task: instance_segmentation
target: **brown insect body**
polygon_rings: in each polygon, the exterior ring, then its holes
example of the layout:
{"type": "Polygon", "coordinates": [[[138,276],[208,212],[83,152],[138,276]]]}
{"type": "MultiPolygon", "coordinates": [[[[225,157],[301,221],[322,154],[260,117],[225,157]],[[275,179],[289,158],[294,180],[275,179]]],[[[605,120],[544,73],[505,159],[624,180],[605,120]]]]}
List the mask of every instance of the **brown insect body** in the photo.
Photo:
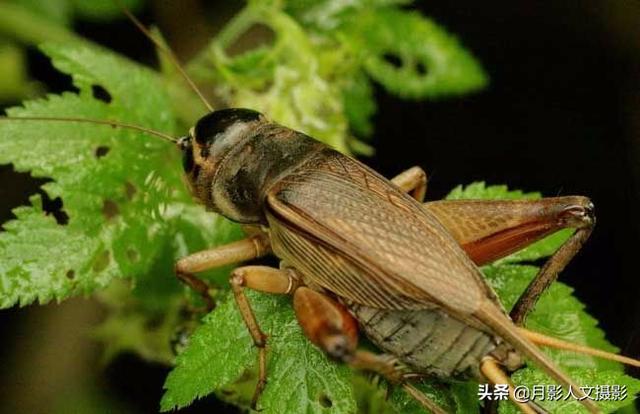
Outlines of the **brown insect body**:
{"type": "Polygon", "coordinates": [[[480,379],[480,364],[482,359],[490,354],[505,365],[510,355],[510,371],[518,368],[519,358],[513,358],[512,349],[503,343],[499,348],[498,338],[488,333],[465,324],[438,309],[400,311],[394,310],[383,310],[352,303],[349,308],[358,320],[361,330],[382,350],[392,355],[396,355],[413,372],[443,379],[480,379]],[[516,363],[511,363],[515,359],[516,363]]]}
{"type": "MultiPolygon", "coordinates": [[[[267,225],[271,249],[285,264],[299,271],[303,284],[319,292],[328,293],[347,305],[375,344],[392,354],[418,373],[435,374],[441,377],[470,376],[479,377],[480,360],[489,354],[500,363],[514,369],[521,361],[514,351],[532,360],[563,385],[579,388],[541,352],[518,332],[476,266],[438,220],[418,202],[371,169],[298,132],[268,122],[251,110],[231,109],[215,112],[204,117],[182,145],[187,152],[192,151],[193,162],[186,165],[194,192],[209,208],[241,223],[267,225]]],[[[251,314],[245,322],[254,326],[254,342],[264,348],[264,339],[251,314]]],[[[235,286],[248,285],[236,274],[235,286]]],[[[238,302],[246,308],[246,298],[238,302]]]]}
{"type": "Polygon", "coordinates": [[[480,360],[491,353],[498,361],[512,369],[517,368],[521,361],[493,330],[473,315],[483,300],[489,301],[502,311],[495,295],[457,245],[435,218],[423,209],[421,205],[371,170],[354,160],[332,150],[325,149],[299,169],[282,178],[268,194],[268,216],[272,248],[275,254],[300,271],[305,283],[336,295],[348,307],[372,342],[410,367],[414,373],[433,375],[442,378],[479,378],[480,360]],[[463,263],[440,259],[448,255],[459,258],[463,263]],[[434,289],[423,287],[430,282],[434,289]],[[316,231],[311,232],[312,222],[316,231]]]}

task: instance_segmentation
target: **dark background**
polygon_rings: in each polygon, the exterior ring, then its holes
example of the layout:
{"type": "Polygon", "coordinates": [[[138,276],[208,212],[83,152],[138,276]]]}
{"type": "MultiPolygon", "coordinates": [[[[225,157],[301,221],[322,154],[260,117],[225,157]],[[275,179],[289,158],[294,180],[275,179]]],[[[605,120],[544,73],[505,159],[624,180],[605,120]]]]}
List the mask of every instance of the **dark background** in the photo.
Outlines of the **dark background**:
{"type": "MultiPolygon", "coordinates": [[[[463,2],[431,1],[417,4],[424,13],[448,28],[480,60],[492,79],[488,89],[472,96],[432,102],[404,102],[377,88],[378,107],[373,143],[378,155],[364,161],[388,177],[416,164],[422,166],[430,176],[428,199],[439,199],[457,184],[481,180],[530,191],[541,191],[547,196],[578,194],[593,198],[599,223],[585,248],[560,277],[576,289],[576,294],[598,320],[612,342],[628,355],[640,358],[640,280],[637,269],[640,223],[637,216],[640,204],[640,1],[593,1],[546,2],[463,2]]],[[[6,393],[19,391],[38,397],[29,379],[47,377],[44,366],[37,364],[41,348],[40,337],[56,344],[63,355],[79,332],[101,316],[89,301],[76,300],[64,305],[0,312],[0,323],[5,345],[0,352],[0,365],[9,369],[0,374],[0,384],[6,393]],[[56,329],[54,341],[45,333],[51,331],[47,321],[64,326],[65,321],[74,321],[75,326],[56,329]],[[81,324],[70,316],[76,304],[85,316],[81,324]],[[17,355],[32,360],[28,363],[15,362],[17,355]]],[[[175,13],[177,2],[160,1],[144,9],[140,15],[146,23],[157,23],[180,55],[187,58],[216,28],[202,19],[221,21],[233,11],[219,12],[223,6],[206,3],[203,7],[210,15],[198,15],[198,1],[180,2],[181,13],[175,13]]],[[[166,369],[125,355],[109,366],[99,383],[104,392],[119,395],[130,408],[145,412],[156,412],[166,369]]],[[[154,64],[153,48],[126,20],[109,24],[77,23],[76,29],[83,35],[144,63],[154,64]]],[[[10,218],[10,209],[27,202],[27,197],[37,189],[28,176],[15,174],[7,167],[0,167],[0,221],[10,218]]],[[[54,74],[45,59],[33,50],[30,54],[30,73],[56,91],[69,88],[68,78],[54,74]]],[[[90,349],[86,360],[95,360],[96,349],[90,349]]],[[[60,362],[60,369],[74,369],[60,362]]],[[[196,408],[214,407],[200,403],[196,408]]]]}

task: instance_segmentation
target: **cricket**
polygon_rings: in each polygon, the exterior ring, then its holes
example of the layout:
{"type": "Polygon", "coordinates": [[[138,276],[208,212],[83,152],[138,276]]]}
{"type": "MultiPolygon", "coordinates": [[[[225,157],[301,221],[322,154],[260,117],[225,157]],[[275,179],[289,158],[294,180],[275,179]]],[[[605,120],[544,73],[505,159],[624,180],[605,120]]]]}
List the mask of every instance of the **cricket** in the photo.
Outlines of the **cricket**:
{"type": "Polygon", "coordinates": [[[383,377],[394,386],[400,387],[429,412],[440,414],[447,412],[412,384],[419,379],[466,380],[509,385],[509,398],[524,414],[547,412],[533,401],[523,402],[514,396],[510,374],[529,363],[541,369],[551,381],[573,391],[588,413],[601,413],[597,403],[588,398],[579,385],[540,349],[548,347],[581,353],[640,367],[638,360],[561,340],[523,327],[538,300],[587,241],[596,224],[595,207],[587,196],[561,196],[530,200],[445,200],[424,202],[428,184],[427,167],[411,166],[395,177],[386,178],[364,164],[303,133],[271,121],[268,116],[250,108],[214,108],[171,51],[126,8],[124,13],[172,64],[201,101],[207,112],[180,138],[164,132],[115,120],[74,117],[1,117],[0,122],[79,123],[141,131],[151,139],[163,139],[180,150],[185,181],[193,197],[208,210],[242,225],[246,239],[192,253],[175,262],[175,276],[201,297],[208,311],[215,311],[214,288],[197,273],[229,265],[237,265],[228,278],[238,310],[258,352],[258,378],[251,407],[260,411],[260,396],[270,383],[267,367],[270,337],[264,332],[245,290],[288,296],[304,336],[333,361],[383,377]],[[560,230],[576,230],[545,263],[509,313],[478,269],[528,246],[560,230]],[[280,260],[278,267],[242,263],[270,255],[280,260]],[[359,337],[364,336],[379,349],[375,351],[359,347],[359,337]]]}

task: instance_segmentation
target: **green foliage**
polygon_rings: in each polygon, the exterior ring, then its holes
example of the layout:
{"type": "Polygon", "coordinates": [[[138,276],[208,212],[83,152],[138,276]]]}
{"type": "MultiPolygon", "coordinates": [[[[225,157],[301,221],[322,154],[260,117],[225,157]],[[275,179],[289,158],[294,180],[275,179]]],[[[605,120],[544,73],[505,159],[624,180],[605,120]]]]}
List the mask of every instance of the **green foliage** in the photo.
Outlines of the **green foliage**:
{"type": "MultiPolygon", "coordinates": [[[[420,390],[424,392],[426,396],[449,413],[461,414],[478,412],[479,409],[477,396],[478,385],[474,382],[445,384],[434,380],[425,380],[416,385],[420,390]]],[[[396,412],[404,414],[420,414],[425,412],[424,408],[401,389],[396,387],[391,397],[390,402],[396,412]]]]}
{"type": "Polygon", "coordinates": [[[390,91],[406,98],[438,97],[445,95],[465,93],[485,87],[486,78],[476,61],[463,49],[458,44],[456,40],[443,30],[440,26],[416,13],[390,9],[379,10],[361,13],[355,24],[349,26],[349,33],[353,33],[360,42],[358,47],[366,51],[365,70],[375,80],[379,82],[390,91]]]}
{"type": "MultiPolygon", "coordinates": [[[[166,195],[168,186],[178,187],[180,182],[177,172],[167,172],[165,177],[150,177],[168,157],[175,157],[166,143],[137,137],[122,131],[114,132],[106,128],[74,124],[2,123],[0,132],[4,138],[0,142],[0,163],[13,163],[17,171],[30,171],[33,176],[54,179],[43,187],[51,198],[62,197],[69,223],[63,226],[57,225],[53,217],[45,217],[35,198],[33,207],[23,207],[16,212],[20,219],[5,225],[6,232],[0,233],[0,246],[3,308],[18,302],[23,305],[36,300],[42,303],[106,286],[113,278],[128,274],[144,273],[155,259],[155,251],[167,235],[161,230],[155,235],[147,235],[147,227],[158,221],[153,214],[166,195]],[[140,153],[147,153],[149,166],[157,165],[148,169],[140,165],[140,153]],[[99,159],[95,154],[99,147],[107,148],[110,153],[99,159]],[[113,206],[113,216],[109,217],[101,211],[107,206],[113,206]],[[129,199],[127,188],[136,193],[129,199]],[[145,183],[148,178],[155,184],[149,185],[145,183]]],[[[75,47],[57,46],[47,48],[57,67],[74,73],[74,83],[81,90],[80,95],[67,94],[27,103],[24,108],[9,111],[10,115],[84,116],[88,118],[128,120],[171,131],[174,127],[171,115],[164,110],[167,100],[157,82],[151,74],[112,55],[75,47]],[[91,98],[91,84],[103,85],[117,101],[111,106],[91,98]],[[121,65],[127,68],[121,72],[111,69],[121,65]],[[135,91],[150,90],[146,97],[135,91]],[[136,76],[128,76],[132,71],[136,76]]]]}
{"type": "MultiPolygon", "coordinates": [[[[241,237],[239,227],[194,205],[181,180],[178,153],[170,144],[141,133],[78,123],[4,122],[0,124],[0,163],[12,163],[17,170],[50,180],[42,189],[52,199],[60,198],[68,223],[59,223],[43,210],[40,196],[32,196],[30,205],[13,210],[17,219],[4,223],[0,238],[0,307],[48,302],[97,291],[111,314],[94,334],[107,344],[107,357],[129,349],[150,360],[172,363],[169,339],[184,324],[198,325],[167,380],[161,405],[163,410],[186,406],[193,400],[211,393],[246,408],[255,383],[257,353],[226,289],[227,268],[204,275],[219,288],[220,306],[200,322],[183,318],[183,308],[198,305],[197,300],[175,281],[172,270],[175,258],[241,237]]],[[[364,138],[372,133],[371,118],[375,112],[372,79],[400,97],[429,98],[474,91],[486,83],[485,75],[470,54],[439,26],[420,15],[400,8],[406,1],[362,0],[309,2],[251,1],[188,67],[204,81],[215,81],[218,96],[231,106],[245,106],[262,110],[275,120],[301,130],[345,152],[356,147],[350,132],[364,138]],[[227,51],[248,28],[260,23],[275,33],[273,42],[233,56],[227,51]],[[399,57],[399,68],[386,61],[388,55],[399,57]]],[[[173,93],[175,75],[164,76],[84,42],[48,45],[44,49],[58,69],[71,75],[79,91],[32,101],[8,111],[10,116],[58,116],[116,120],[177,134],[176,106],[190,107],[192,100],[173,93]],[[98,84],[112,97],[109,104],[93,98],[91,89],[98,84]]],[[[364,385],[362,377],[330,361],[302,336],[287,298],[249,292],[257,317],[268,336],[268,384],[258,404],[267,412],[355,412],[357,400],[361,410],[417,412],[418,408],[400,389],[394,389],[388,404],[380,396],[380,388],[364,385]]],[[[566,285],[556,284],[542,300],[529,321],[531,327],[556,336],[605,349],[613,349],[566,285]]],[[[567,233],[547,239],[484,270],[506,305],[510,306],[536,270],[518,263],[547,256],[566,239],[567,233]]],[[[463,413],[477,411],[476,383],[445,384],[427,381],[416,385],[449,411],[463,413]]],[[[619,365],[553,351],[553,357],[585,379],[593,369],[629,386],[629,394],[637,391],[638,383],[623,375],[619,365]]],[[[516,198],[536,196],[476,184],[452,191],[451,198],[516,198]]],[[[524,384],[536,380],[539,372],[529,367],[515,377],[524,384]]],[[[93,1],[89,11],[103,7],[93,1]]]]}
{"type": "Polygon", "coordinates": [[[502,199],[506,200],[525,199],[537,199],[541,197],[541,194],[537,192],[533,192],[525,193],[519,190],[509,190],[506,185],[496,185],[488,186],[483,182],[477,182],[464,186],[460,185],[456,187],[445,197],[450,200],[477,199],[502,199]]]}
{"type": "Polygon", "coordinates": [[[372,133],[371,119],[376,109],[372,91],[371,78],[391,92],[403,97],[430,98],[472,92],[486,85],[486,76],[474,58],[440,26],[417,13],[403,10],[397,6],[408,2],[359,0],[352,2],[329,1],[317,2],[286,2],[284,9],[279,2],[250,1],[248,6],[222,30],[202,55],[190,67],[204,79],[214,79],[221,83],[219,90],[229,106],[245,106],[258,109],[271,115],[273,119],[324,141],[342,151],[363,148],[353,142],[350,132],[363,139],[372,133]],[[249,29],[260,24],[273,32],[274,41],[231,57],[226,50],[249,29]],[[403,64],[397,68],[385,61],[387,55],[396,55],[403,64]]]}
{"type": "MultiPolygon", "coordinates": [[[[346,366],[341,366],[330,361],[304,337],[296,321],[289,298],[249,292],[248,297],[262,328],[268,336],[268,384],[258,406],[266,412],[280,413],[291,412],[321,413],[330,411],[326,406],[331,405],[331,411],[343,413],[355,412],[355,400],[349,380],[351,373],[346,366]]],[[[204,319],[203,323],[193,335],[186,350],[178,356],[174,370],[169,375],[165,384],[166,392],[161,403],[162,410],[166,411],[188,405],[192,400],[231,385],[257,361],[257,352],[230,294],[222,305],[204,319]]]]}
{"type": "MultiPolygon", "coordinates": [[[[5,308],[19,302],[22,306],[35,301],[43,303],[102,288],[115,278],[131,276],[142,278],[150,272],[167,245],[186,239],[196,249],[237,237],[225,220],[205,214],[202,208],[194,208],[180,176],[180,168],[166,168],[166,164],[179,167],[178,151],[169,144],[142,134],[91,125],[67,123],[5,123],[0,124],[0,163],[12,162],[17,171],[29,171],[33,176],[52,179],[43,188],[52,199],[60,197],[69,222],[64,225],[57,224],[54,217],[44,215],[38,195],[32,198],[33,206],[16,209],[17,220],[6,223],[0,237],[0,305],[5,308]],[[104,156],[98,156],[99,151],[107,151],[104,156]]],[[[175,124],[163,87],[153,73],[115,55],[83,46],[58,46],[46,48],[57,68],[71,73],[80,95],[69,93],[27,103],[24,107],[8,111],[13,116],[72,116],[99,119],[116,119],[171,132],[175,124]],[[113,102],[107,104],[92,98],[92,85],[100,85],[110,93],[113,102]]],[[[169,280],[175,293],[179,289],[172,274],[170,265],[155,280],[169,280]]],[[[169,260],[184,252],[170,252],[169,260]]]]}

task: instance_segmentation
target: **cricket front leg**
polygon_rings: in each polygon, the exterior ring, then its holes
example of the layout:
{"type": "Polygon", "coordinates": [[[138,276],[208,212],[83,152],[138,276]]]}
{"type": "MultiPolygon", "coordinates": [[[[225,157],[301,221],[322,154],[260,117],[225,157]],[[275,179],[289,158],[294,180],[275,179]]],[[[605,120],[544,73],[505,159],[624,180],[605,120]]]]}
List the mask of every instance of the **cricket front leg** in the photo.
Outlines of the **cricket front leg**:
{"type": "Polygon", "coordinates": [[[178,260],[175,266],[175,274],[178,279],[189,286],[201,295],[209,311],[215,307],[214,301],[210,293],[210,287],[208,283],[195,275],[196,273],[212,269],[223,266],[257,258],[269,253],[269,240],[267,235],[259,233],[242,240],[225,245],[202,251],[189,255],[178,260]]]}
{"type": "Polygon", "coordinates": [[[358,339],[358,333],[357,322],[345,307],[328,296],[303,286],[295,290],[293,302],[296,317],[306,337],[332,359],[345,363],[357,369],[375,372],[383,376],[392,383],[401,384],[407,393],[415,399],[426,409],[437,414],[446,414],[443,410],[416,388],[404,380],[411,375],[400,368],[395,357],[385,354],[375,354],[371,352],[357,349],[358,339]]]}
{"type": "Polygon", "coordinates": [[[516,324],[522,324],[527,314],[531,311],[537,300],[580,249],[588,238],[595,224],[594,207],[587,197],[569,196],[565,197],[544,198],[537,200],[447,200],[424,203],[425,208],[435,216],[462,247],[476,264],[481,265],[486,264],[515,252],[563,228],[576,228],[575,233],[551,256],[525,291],[512,310],[511,315],[516,324]]]}

